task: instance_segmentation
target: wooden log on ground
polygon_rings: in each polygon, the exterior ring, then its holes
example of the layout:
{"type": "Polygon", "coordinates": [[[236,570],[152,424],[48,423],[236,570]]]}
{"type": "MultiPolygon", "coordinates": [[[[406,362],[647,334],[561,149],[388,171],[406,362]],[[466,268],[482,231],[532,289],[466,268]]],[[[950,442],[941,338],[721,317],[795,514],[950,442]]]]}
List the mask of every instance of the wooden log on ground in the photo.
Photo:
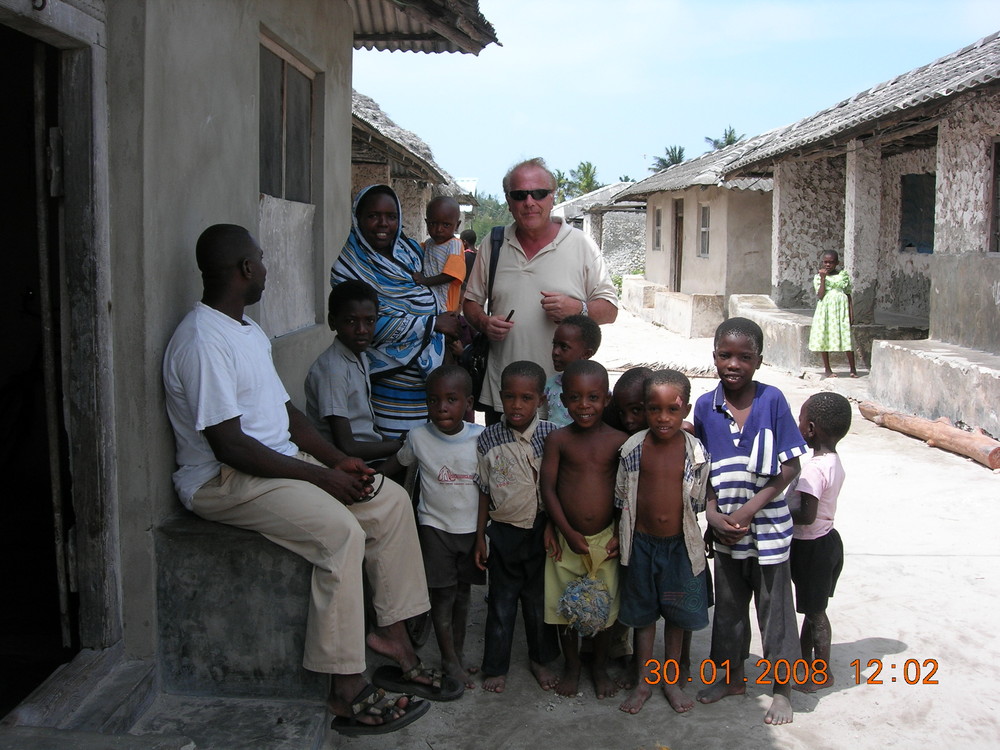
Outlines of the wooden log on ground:
{"type": "Polygon", "coordinates": [[[935,421],[890,410],[872,402],[861,402],[858,407],[863,416],[878,425],[925,440],[929,446],[945,449],[971,458],[991,469],[1000,469],[1000,442],[989,437],[980,430],[969,432],[954,426],[945,416],[935,421]]]}

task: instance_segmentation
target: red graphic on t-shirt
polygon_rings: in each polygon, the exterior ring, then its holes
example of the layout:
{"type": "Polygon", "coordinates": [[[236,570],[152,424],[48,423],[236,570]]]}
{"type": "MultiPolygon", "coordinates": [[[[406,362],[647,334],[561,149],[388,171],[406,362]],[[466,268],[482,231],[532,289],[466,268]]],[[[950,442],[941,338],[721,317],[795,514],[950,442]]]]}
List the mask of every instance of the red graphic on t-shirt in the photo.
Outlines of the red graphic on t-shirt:
{"type": "Polygon", "coordinates": [[[475,474],[458,474],[445,465],[438,472],[437,479],[440,483],[447,484],[468,484],[473,482],[475,478],[475,474]]]}

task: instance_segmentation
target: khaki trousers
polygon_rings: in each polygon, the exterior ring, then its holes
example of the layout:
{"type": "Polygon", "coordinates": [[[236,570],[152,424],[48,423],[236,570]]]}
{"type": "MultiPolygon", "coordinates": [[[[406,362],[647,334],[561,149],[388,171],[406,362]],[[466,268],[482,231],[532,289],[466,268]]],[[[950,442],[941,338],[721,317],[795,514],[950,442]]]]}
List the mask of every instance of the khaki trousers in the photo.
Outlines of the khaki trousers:
{"type": "MultiPolygon", "coordinates": [[[[303,665],[307,670],[332,674],[353,674],[365,671],[365,636],[362,564],[374,591],[373,603],[380,627],[429,611],[429,601],[412,506],[404,490],[387,478],[376,497],[366,502],[346,506],[316,486],[299,480],[259,478],[223,466],[219,476],[203,485],[192,499],[193,512],[206,519],[252,530],[308,560],[313,566],[303,665]]],[[[298,459],[319,464],[312,456],[299,452],[298,459]]]]}

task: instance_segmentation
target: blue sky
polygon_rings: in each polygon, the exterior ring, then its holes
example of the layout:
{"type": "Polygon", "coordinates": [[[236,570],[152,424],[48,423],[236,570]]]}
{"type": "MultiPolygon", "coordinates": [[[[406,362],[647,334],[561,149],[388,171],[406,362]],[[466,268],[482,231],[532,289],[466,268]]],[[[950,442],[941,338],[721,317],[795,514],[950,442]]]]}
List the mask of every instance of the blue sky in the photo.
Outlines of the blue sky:
{"type": "Polygon", "coordinates": [[[800,119],[874,85],[932,61],[1000,29],[1000,2],[979,0],[839,1],[786,0],[782,2],[665,0],[480,0],[480,10],[493,23],[503,47],[489,46],[480,55],[392,53],[361,50],[354,53],[354,88],[374,98],[397,124],[416,133],[429,144],[439,165],[457,178],[479,178],[479,192],[500,194],[500,180],[510,165],[524,158],[543,156],[552,168],[568,171],[584,159],[595,163],[601,182],[614,182],[621,174],[643,179],[653,158],[670,145],[684,145],[688,159],[706,151],[705,136],[719,137],[727,124],[750,136],[800,119]]]}

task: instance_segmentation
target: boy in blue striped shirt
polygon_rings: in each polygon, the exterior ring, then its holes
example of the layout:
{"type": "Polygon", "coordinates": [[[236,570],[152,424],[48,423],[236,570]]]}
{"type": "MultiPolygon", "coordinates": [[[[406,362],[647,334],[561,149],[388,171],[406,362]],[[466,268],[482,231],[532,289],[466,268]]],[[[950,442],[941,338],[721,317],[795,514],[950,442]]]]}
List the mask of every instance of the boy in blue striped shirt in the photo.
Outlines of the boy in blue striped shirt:
{"type": "MultiPolygon", "coordinates": [[[[697,694],[701,703],[712,703],[727,696],[745,693],[744,664],[749,655],[749,604],[753,596],[762,638],[764,659],[771,667],[772,679],[776,662],[785,658],[790,666],[800,657],[788,562],[793,522],[782,492],[799,472],[799,458],[807,448],[781,390],[752,380],[762,361],[763,333],[757,324],[745,318],[731,318],[719,326],[715,335],[713,357],[721,383],[715,390],[698,398],[694,414],[695,435],[706,447],[711,457],[710,483],[717,497],[708,499],[706,517],[715,535],[715,602],[711,654],[721,677],[697,694]]],[[[790,680],[780,685],[775,679],[772,703],[763,721],[773,725],[791,723],[790,680]]]]}

